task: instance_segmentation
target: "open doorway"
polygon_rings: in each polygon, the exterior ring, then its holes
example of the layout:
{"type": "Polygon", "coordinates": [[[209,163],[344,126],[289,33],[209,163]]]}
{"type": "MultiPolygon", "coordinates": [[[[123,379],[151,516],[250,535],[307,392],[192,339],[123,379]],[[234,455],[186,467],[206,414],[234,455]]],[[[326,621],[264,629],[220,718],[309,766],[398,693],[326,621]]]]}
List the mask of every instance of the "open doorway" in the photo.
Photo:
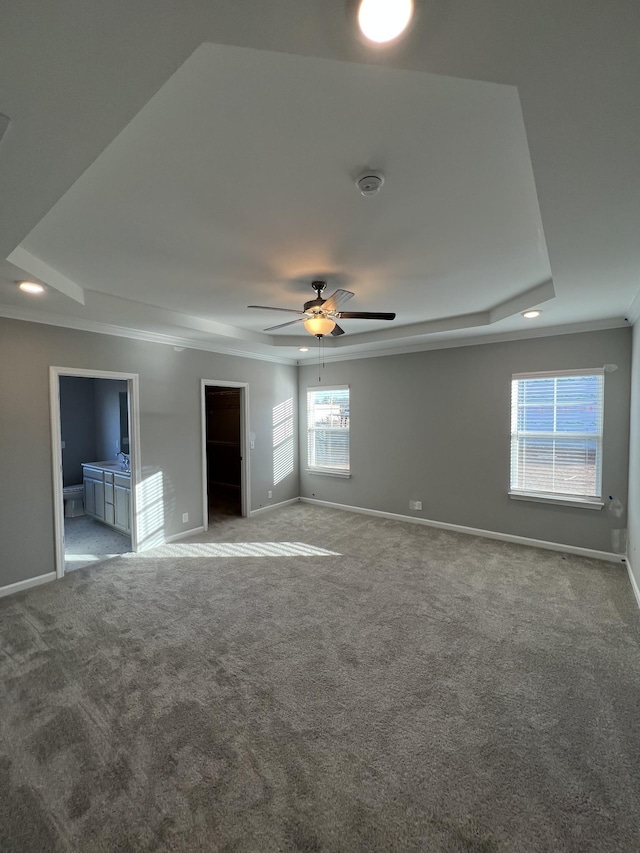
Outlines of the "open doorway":
{"type": "Polygon", "coordinates": [[[203,442],[203,514],[206,530],[209,523],[218,518],[247,515],[247,498],[248,464],[246,449],[247,401],[247,385],[240,383],[228,383],[203,380],[202,388],[203,442]]]}
{"type": "Polygon", "coordinates": [[[135,490],[138,453],[137,428],[137,376],[108,372],[58,368],[51,368],[51,409],[56,555],[56,571],[59,578],[69,571],[136,550],[135,509],[135,490]]]}

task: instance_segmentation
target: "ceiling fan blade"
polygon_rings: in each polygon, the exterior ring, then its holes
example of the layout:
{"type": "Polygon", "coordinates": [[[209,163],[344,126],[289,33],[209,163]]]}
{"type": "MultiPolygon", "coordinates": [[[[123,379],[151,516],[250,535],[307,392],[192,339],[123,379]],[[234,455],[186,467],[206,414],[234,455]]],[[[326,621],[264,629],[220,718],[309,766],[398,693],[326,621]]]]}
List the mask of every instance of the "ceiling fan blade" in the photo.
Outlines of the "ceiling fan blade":
{"type": "Polygon", "coordinates": [[[397,314],[393,313],[366,312],[339,312],[335,315],[340,319],[365,319],[388,320],[394,320],[397,314]]]}
{"type": "Polygon", "coordinates": [[[303,314],[304,312],[294,309],[283,308],[270,306],[254,305],[249,305],[248,308],[255,308],[267,310],[281,311],[294,313],[299,314],[303,314]]]}
{"type": "Polygon", "coordinates": [[[345,333],[343,329],[338,325],[336,324],[334,328],[331,332],[330,334],[333,336],[339,336],[344,334],[345,333]]]}
{"type": "Polygon", "coordinates": [[[322,308],[326,311],[337,311],[340,305],[343,304],[354,296],[354,293],[343,289],[338,289],[324,301],[322,308]]]}
{"type": "Polygon", "coordinates": [[[262,331],[268,332],[266,331],[271,331],[292,325],[299,322],[303,322],[307,317],[299,317],[301,318],[284,323],[269,327],[262,331]]]}

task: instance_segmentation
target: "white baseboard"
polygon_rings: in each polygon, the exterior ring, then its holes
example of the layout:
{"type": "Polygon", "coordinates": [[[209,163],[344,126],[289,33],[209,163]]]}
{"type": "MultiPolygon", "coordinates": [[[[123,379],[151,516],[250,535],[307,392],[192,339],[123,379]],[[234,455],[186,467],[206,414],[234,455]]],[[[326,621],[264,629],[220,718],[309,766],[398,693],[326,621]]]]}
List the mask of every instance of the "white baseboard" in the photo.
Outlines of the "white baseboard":
{"type": "Polygon", "coordinates": [[[273,504],[270,504],[260,508],[250,511],[250,517],[278,508],[280,508],[300,502],[301,498],[297,497],[296,498],[290,499],[273,504]]]}
{"type": "Polygon", "coordinates": [[[57,579],[56,572],[52,572],[48,573],[0,587],[0,597],[2,597],[16,593],[57,579]]]}
{"type": "Polygon", "coordinates": [[[164,544],[167,544],[193,536],[198,534],[204,532],[204,526],[200,526],[198,527],[190,529],[164,538],[164,544]]]}
{"type": "Polygon", "coordinates": [[[450,523],[436,521],[410,516],[329,502],[311,498],[301,497],[301,502],[363,514],[438,528],[486,538],[566,553],[570,553],[593,559],[597,559],[616,563],[625,562],[625,557],[620,554],[541,540],[509,534],[491,531],[450,523]]]}
{"type": "Polygon", "coordinates": [[[626,561],[629,578],[634,595],[639,608],[640,608],[640,589],[637,582],[632,569],[628,556],[627,555],[626,561]]]}

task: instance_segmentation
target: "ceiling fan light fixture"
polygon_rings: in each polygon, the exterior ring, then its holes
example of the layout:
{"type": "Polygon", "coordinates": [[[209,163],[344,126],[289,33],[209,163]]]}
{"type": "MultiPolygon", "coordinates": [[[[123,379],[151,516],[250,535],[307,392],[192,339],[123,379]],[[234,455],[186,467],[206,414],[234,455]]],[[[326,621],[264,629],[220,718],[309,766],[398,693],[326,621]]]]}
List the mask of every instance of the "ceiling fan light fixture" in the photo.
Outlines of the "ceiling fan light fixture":
{"type": "Polygon", "coordinates": [[[327,317],[321,315],[317,315],[304,321],[304,327],[309,334],[316,336],[320,335],[320,336],[329,334],[332,332],[336,325],[335,321],[327,317]]]}
{"type": "Polygon", "coordinates": [[[358,21],[361,31],[368,40],[378,43],[386,43],[398,37],[407,27],[413,14],[414,0],[362,0],[358,12],[358,21]]]}

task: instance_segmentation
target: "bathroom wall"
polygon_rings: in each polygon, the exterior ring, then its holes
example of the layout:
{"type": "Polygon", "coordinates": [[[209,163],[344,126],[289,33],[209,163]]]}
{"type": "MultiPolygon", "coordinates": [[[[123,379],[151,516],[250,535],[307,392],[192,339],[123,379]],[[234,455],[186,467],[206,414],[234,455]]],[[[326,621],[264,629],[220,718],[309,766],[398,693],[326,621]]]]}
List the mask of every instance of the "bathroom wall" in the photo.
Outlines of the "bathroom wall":
{"type": "Polygon", "coordinates": [[[102,461],[116,458],[120,440],[120,416],[119,393],[127,390],[127,381],[71,376],[60,376],[60,405],[63,448],[63,486],[81,484],[83,480],[81,464],[85,462],[102,461]]]}
{"type": "Polygon", "coordinates": [[[65,445],[62,451],[63,469],[63,486],[82,484],[83,480],[81,463],[96,460],[96,412],[94,379],[71,376],[60,376],[60,385],[61,438],[65,445]]]}
{"type": "Polygon", "coordinates": [[[96,437],[95,461],[103,461],[115,459],[120,449],[120,410],[119,393],[127,391],[127,382],[123,380],[94,379],[96,437]]]}

